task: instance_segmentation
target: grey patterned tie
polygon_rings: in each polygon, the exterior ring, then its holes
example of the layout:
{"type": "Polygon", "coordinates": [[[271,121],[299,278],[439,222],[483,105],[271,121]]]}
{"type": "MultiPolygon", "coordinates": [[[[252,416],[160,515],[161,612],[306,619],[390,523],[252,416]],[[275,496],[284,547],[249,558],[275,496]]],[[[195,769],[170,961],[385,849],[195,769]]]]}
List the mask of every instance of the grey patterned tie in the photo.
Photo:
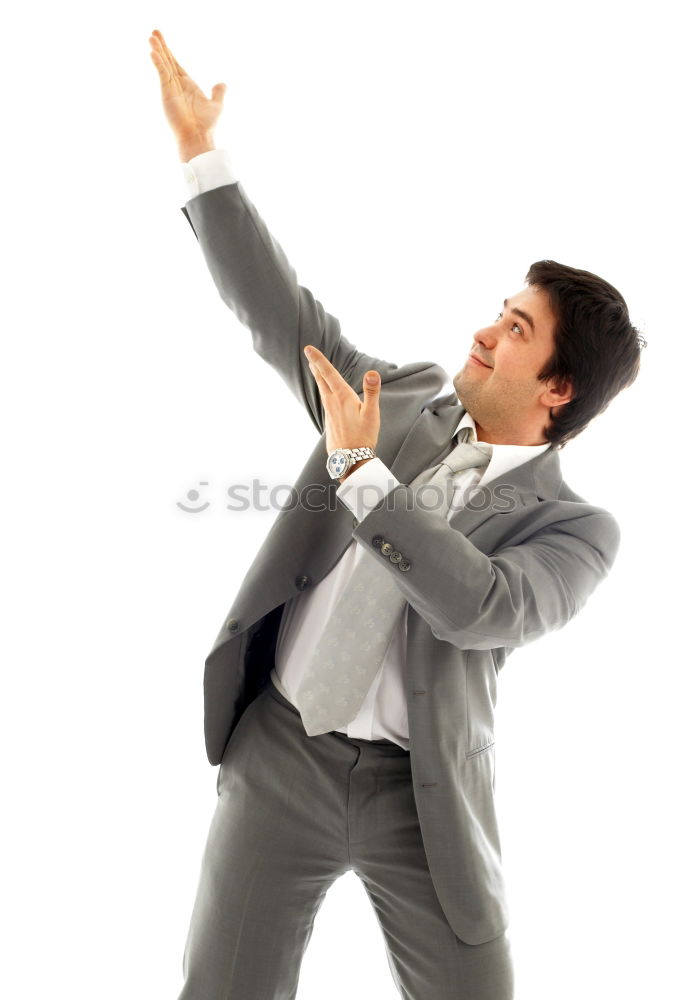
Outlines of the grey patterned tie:
{"type": "MultiPolygon", "coordinates": [[[[313,652],[296,693],[296,700],[307,735],[313,736],[344,727],[355,718],[384,658],[395,627],[407,601],[394,581],[392,572],[369,558],[362,558],[349,579],[313,652]]],[[[464,469],[486,466],[489,462],[491,446],[482,442],[479,446],[465,441],[472,428],[464,428],[459,434],[461,441],[439,465],[423,471],[410,485],[415,488],[422,507],[446,516],[454,497],[453,474],[464,469]]]]}

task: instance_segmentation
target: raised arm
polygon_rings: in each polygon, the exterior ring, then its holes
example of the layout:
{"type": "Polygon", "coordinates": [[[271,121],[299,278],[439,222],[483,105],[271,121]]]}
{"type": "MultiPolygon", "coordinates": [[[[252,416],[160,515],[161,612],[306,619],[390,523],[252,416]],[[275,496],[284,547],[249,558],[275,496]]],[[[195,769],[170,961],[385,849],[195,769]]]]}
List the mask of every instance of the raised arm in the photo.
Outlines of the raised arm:
{"type": "MultiPolygon", "coordinates": [[[[222,300],[251,332],[254,350],[278,372],[298,400],[304,405],[320,434],[326,429],[322,402],[302,349],[308,344],[317,346],[358,394],[363,391],[363,377],[370,368],[379,371],[381,378],[397,370],[397,365],[361,352],[342,335],[339,321],[327,311],[308,289],[298,283],[295,272],[278,242],[274,239],[239,181],[210,189],[189,200],[183,210],[199,242],[208,267],[222,300]]],[[[152,57],[159,72],[165,113],[176,137],[180,157],[185,163],[198,154],[214,149],[213,128],[221,111],[225,84],[216,84],[209,100],[174,59],[160,32],[151,35],[152,57]]]]}

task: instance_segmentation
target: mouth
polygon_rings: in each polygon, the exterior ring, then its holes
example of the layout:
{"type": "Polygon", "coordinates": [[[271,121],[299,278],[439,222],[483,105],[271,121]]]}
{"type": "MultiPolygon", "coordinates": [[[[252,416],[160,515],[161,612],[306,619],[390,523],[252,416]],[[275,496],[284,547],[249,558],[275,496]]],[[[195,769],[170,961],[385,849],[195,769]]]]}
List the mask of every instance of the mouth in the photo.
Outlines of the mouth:
{"type": "Polygon", "coordinates": [[[484,363],[476,356],[470,353],[469,358],[472,362],[483,367],[490,368],[492,367],[484,363]]]}

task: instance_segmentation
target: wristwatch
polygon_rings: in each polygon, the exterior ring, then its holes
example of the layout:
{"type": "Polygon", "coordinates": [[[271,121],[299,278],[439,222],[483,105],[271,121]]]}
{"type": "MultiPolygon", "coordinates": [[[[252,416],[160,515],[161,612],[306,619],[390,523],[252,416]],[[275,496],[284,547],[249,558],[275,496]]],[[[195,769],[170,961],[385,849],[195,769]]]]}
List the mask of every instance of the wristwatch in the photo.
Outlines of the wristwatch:
{"type": "Polygon", "coordinates": [[[352,449],[336,449],[329,454],[326,465],[327,471],[332,479],[338,479],[344,476],[348,471],[356,462],[361,460],[375,457],[375,451],[369,447],[360,447],[352,449]]]}

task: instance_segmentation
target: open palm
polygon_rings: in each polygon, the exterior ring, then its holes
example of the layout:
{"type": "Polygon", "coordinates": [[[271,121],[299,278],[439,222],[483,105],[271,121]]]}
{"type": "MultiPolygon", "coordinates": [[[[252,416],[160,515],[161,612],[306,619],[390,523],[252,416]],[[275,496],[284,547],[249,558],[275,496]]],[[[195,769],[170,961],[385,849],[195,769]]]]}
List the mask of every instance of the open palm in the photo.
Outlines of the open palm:
{"type": "Polygon", "coordinates": [[[174,58],[160,31],[155,29],[150,37],[152,59],[158,71],[161,84],[163,105],[166,116],[174,132],[179,138],[194,137],[211,132],[223,109],[223,100],[226,89],[225,83],[217,83],[212,89],[211,98],[206,97],[204,93],[174,58]]]}

